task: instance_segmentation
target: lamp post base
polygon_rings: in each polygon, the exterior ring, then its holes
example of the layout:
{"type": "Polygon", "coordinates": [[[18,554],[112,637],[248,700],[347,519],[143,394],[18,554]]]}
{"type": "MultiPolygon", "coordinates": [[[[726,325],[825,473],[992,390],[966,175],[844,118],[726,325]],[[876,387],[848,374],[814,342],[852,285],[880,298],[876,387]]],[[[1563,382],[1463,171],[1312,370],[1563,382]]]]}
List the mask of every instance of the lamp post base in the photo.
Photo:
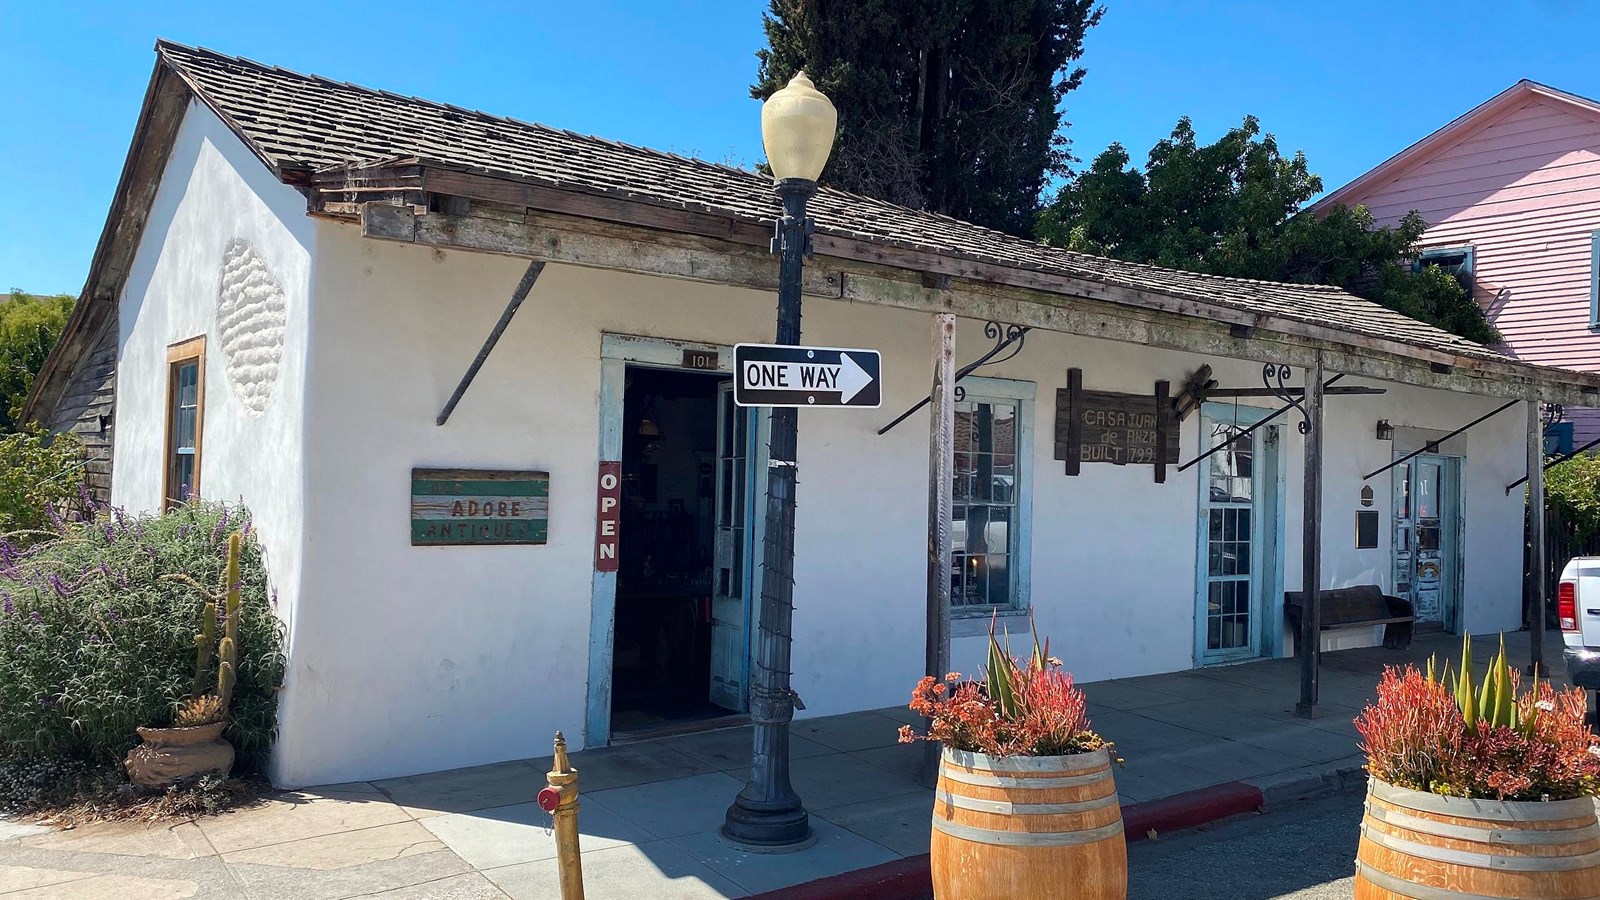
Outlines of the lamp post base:
{"type": "Polygon", "coordinates": [[[725,841],[756,852],[778,852],[803,849],[815,841],[809,822],[809,816],[797,796],[786,802],[771,802],[749,801],[741,794],[727,810],[725,821],[719,833],[725,841]]]}

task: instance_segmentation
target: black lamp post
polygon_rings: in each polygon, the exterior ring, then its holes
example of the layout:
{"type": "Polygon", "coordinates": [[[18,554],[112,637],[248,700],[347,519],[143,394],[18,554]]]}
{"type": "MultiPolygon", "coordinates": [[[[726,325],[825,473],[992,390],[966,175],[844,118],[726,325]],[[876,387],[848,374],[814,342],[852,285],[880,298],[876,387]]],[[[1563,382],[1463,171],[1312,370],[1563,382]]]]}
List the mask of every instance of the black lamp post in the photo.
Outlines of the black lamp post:
{"type": "MultiPolygon", "coordinates": [[[[802,847],[811,837],[809,818],[790,781],[790,732],[797,697],[790,685],[797,431],[797,409],[777,408],[772,414],[766,509],[766,531],[756,659],[750,693],[750,714],[754,726],[751,771],[747,784],[728,809],[721,834],[730,841],[761,848],[802,847]]],[[[776,344],[798,345],[801,331],[801,279],[804,257],[808,255],[812,223],[805,210],[832,147],[838,114],[802,71],[764,103],[762,111],[763,141],[783,209],[771,247],[780,257],[776,344]]]]}

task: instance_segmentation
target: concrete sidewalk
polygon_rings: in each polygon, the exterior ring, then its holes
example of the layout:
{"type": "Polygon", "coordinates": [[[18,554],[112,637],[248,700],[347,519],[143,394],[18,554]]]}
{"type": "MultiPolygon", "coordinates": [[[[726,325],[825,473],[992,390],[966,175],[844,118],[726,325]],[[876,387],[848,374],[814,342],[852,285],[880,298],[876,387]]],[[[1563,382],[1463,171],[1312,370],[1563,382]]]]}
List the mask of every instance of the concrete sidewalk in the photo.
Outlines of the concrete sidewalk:
{"type": "MultiPolygon", "coordinates": [[[[326,900],[373,896],[399,900],[528,900],[559,897],[550,820],[533,802],[550,760],[541,758],[370,783],[354,783],[280,795],[263,805],[160,828],[122,822],[57,832],[0,823],[0,900],[207,898],[326,900]]],[[[728,804],[742,786],[751,742],[748,726],[586,751],[572,758],[581,775],[584,867],[588,900],[743,897],[927,853],[932,795],[915,780],[920,748],[895,743],[899,725],[918,722],[906,709],[887,709],[797,722],[793,726],[793,782],[812,815],[819,841],[806,851],[779,855],[741,853],[715,836],[728,804]]],[[[1133,809],[1199,789],[1253,784],[1269,802],[1309,795],[1361,766],[1352,719],[1369,698],[1383,665],[1457,655],[1458,637],[1420,636],[1407,652],[1373,648],[1325,654],[1322,672],[1323,718],[1307,722],[1291,713],[1298,694],[1298,661],[1278,660],[1085,685],[1094,725],[1128,760],[1116,776],[1123,801],[1133,809]]],[[[1560,635],[1552,633],[1545,644],[1558,682],[1560,635]]],[[[1486,661],[1498,638],[1475,639],[1475,658],[1486,661]]],[[[1508,636],[1514,655],[1526,659],[1527,634],[1508,636]]]]}

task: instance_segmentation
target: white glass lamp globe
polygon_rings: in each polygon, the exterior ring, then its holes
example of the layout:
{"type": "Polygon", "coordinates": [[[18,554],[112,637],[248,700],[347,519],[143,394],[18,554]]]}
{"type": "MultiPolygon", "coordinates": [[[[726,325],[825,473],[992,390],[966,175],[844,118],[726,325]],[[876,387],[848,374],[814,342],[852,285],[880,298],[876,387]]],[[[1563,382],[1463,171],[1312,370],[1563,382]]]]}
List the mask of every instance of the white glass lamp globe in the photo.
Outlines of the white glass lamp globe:
{"type": "Polygon", "coordinates": [[[769,97],[762,106],[762,137],[769,165],[777,180],[799,179],[817,181],[831,152],[837,125],[837,111],[829,99],[816,88],[802,70],[796,74],[787,85],[769,97]]]}

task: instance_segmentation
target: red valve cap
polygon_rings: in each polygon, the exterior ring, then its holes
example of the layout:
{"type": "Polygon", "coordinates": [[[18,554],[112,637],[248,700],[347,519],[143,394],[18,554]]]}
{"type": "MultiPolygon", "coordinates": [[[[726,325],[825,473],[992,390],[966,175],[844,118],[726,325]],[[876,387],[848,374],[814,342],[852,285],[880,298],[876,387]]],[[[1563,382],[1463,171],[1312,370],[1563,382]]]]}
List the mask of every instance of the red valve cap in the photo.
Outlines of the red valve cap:
{"type": "Polygon", "coordinates": [[[539,807],[548,813],[553,813],[560,806],[562,799],[561,792],[553,787],[546,787],[537,794],[537,803],[539,807]]]}

